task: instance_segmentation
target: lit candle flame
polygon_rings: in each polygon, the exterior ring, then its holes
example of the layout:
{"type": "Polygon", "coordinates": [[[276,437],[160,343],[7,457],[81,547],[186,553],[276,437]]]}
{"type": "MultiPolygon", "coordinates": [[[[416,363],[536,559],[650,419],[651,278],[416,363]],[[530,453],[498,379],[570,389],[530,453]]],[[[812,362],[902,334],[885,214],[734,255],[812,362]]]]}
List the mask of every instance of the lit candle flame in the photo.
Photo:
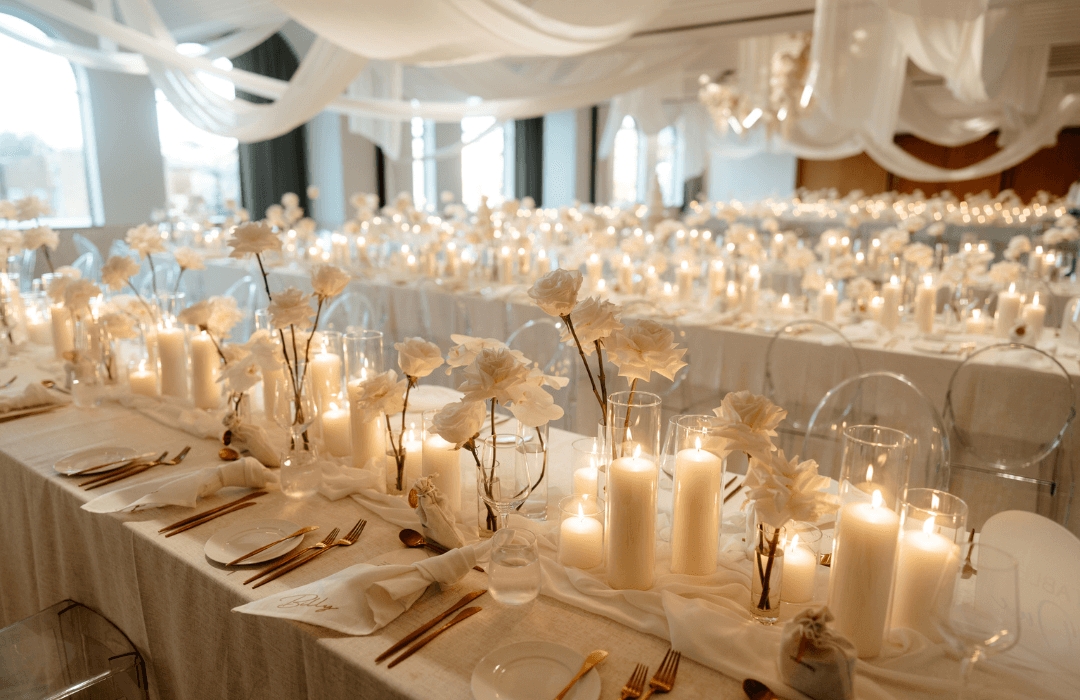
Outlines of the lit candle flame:
{"type": "Polygon", "coordinates": [[[931,503],[931,508],[935,510],[939,509],[940,503],[940,497],[936,494],[932,494],[931,503]]]}
{"type": "Polygon", "coordinates": [[[934,528],[935,522],[935,516],[931,515],[924,523],[922,529],[924,533],[928,535],[932,533],[934,528]]]}
{"type": "Polygon", "coordinates": [[[793,537],[790,546],[791,550],[795,550],[797,548],[799,541],[799,536],[796,532],[793,537]]]}
{"type": "Polygon", "coordinates": [[[872,495],[871,504],[873,508],[878,508],[882,506],[883,502],[883,498],[880,490],[875,489],[872,495]]]}
{"type": "Polygon", "coordinates": [[[579,503],[578,506],[578,515],[579,521],[583,521],[584,518],[583,507],[581,503],[579,503]]]}
{"type": "Polygon", "coordinates": [[[641,453],[641,447],[640,445],[636,445],[633,452],[633,456],[635,459],[640,457],[641,453]]]}
{"type": "Polygon", "coordinates": [[[701,441],[700,437],[695,439],[695,446],[697,451],[700,452],[701,448],[701,441]]]}
{"type": "Polygon", "coordinates": [[[868,465],[866,473],[866,482],[872,482],[872,478],[874,473],[873,464],[868,465]]]}

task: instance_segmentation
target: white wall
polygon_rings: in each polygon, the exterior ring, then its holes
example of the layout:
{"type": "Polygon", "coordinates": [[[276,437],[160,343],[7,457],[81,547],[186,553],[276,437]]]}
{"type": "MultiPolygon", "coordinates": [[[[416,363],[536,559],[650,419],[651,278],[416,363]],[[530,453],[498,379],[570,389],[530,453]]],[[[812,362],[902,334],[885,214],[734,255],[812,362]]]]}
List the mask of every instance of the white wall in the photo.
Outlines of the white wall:
{"type": "Polygon", "coordinates": [[[765,153],[742,159],[723,158],[715,155],[710,156],[707,175],[707,190],[710,201],[724,201],[735,199],[745,202],[758,200],[770,196],[788,196],[794,192],[796,177],[797,160],[793,155],[765,153]]]}

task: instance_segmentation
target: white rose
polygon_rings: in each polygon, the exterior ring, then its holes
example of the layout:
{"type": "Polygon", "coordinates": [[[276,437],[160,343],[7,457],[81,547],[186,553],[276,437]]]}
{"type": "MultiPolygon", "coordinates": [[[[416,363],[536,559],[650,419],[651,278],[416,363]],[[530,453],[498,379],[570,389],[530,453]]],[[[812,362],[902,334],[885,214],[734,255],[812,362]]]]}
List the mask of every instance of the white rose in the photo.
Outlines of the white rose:
{"type": "Polygon", "coordinates": [[[1028,236],[1022,234],[1013,236],[1010,240],[1003,254],[1004,259],[1016,261],[1022,254],[1029,253],[1032,249],[1032,243],[1028,236]]]}
{"type": "Polygon", "coordinates": [[[62,303],[67,286],[75,280],[65,275],[60,275],[51,279],[46,291],[53,303],[62,303]]]}
{"type": "Polygon", "coordinates": [[[227,243],[232,249],[229,257],[236,258],[243,258],[250,254],[258,255],[270,251],[276,251],[281,250],[282,242],[278,235],[273,232],[270,227],[261,222],[250,222],[239,225],[233,232],[227,243]]]}
{"type": "Polygon", "coordinates": [[[136,337],[135,319],[126,313],[116,312],[110,312],[100,316],[99,322],[111,338],[116,339],[128,339],[136,337]]]}
{"type": "MultiPolygon", "coordinates": [[[[624,327],[615,315],[621,310],[617,305],[596,297],[590,297],[577,304],[570,315],[576,335],[586,355],[591,355],[595,348],[595,342],[605,340],[614,332],[624,327]]],[[[574,339],[568,328],[563,331],[561,339],[563,343],[569,343],[574,339]]]]}
{"type": "Polygon", "coordinates": [[[781,451],[751,458],[745,482],[747,489],[747,501],[753,503],[756,515],[760,520],[776,527],[783,527],[788,521],[816,522],[826,514],[834,512],[838,506],[838,499],[826,492],[830,482],[829,478],[818,474],[818,464],[813,460],[799,461],[798,456],[789,461],[781,451]]]}
{"type": "Polygon", "coordinates": [[[404,374],[409,377],[416,378],[426,377],[444,363],[440,348],[435,344],[418,337],[411,337],[402,342],[395,344],[395,348],[398,352],[398,364],[404,374]]]}
{"type": "Polygon", "coordinates": [[[188,325],[196,326],[202,329],[206,328],[213,310],[210,299],[204,299],[180,311],[177,315],[177,319],[180,323],[188,325]]]}
{"type": "Polygon", "coordinates": [[[102,267],[101,274],[102,281],[111,291],[117,291],[130,282],[130,278],[140,270],[140,264],[127,256],[111,256],[102,267]]]}
{"type": "Polygon", "coordinates": [[[158,228],[143,224],[128,230],[125,239],[131,249],[136,251],[142,259],[151,254],[165,252],[166,248],[158,228]]]}
{"type": "MultiPolygon", "coordinates": [[[[467,366],[473,362],[482,350],[489,349],[506,348],[505,342],[491,338],[479,338],[457,334],[451,334],[451,339],[455,344],[448,352],[445,363],[448,365],[447,374],[450,374],[451,368],[467,366]]],[[[528,366],[529,362],[524,354],[516,350],[510,350],[517,360],[528,366]]]]}
{"type": "Polygon", "coordinates": [[[763,396],[753,394],[749,391],[727,393],[722,403],[714,412],[724,424],[718,435],[728,440],[727,449],[732,451],[737,450],[761,458],[768,458],[771,452],[776,449],[771,440],[776,436],[776,428],[786,416],[786,411],[773,403],[763,396]]]}
{"type": "Polygon", "coordinates": [[[28,250],[33,250],[43,246],[51,250],[55,251],[59,245],[59,238],[57,233],[48,226],[40,226],[35,228],[27,229],[23,234],[23,245],[28,250]]]}
{"type": "Polygon", "coordinates": [[[903,252],[903,259],[908,262],[923,270],[930,268],[934,261],[934,249],[925,244],[916,242],[906,246],[903,252]]]}
{"type": "Polygon", "coordinates": [[[519,422],[528,427],[535,428],[562,417],[564,413],[562,408],[554,403],[554,398],[539,385],[529,381],[524,381],[511,387],[509,393],[511,397],[510,408],[511,412],[519,422]]]}
{"type": "Polygon", "coordinates": [[[254,357],[264,371],[275,371],[281,366],[283,359],[281,348],[267,329],[260,329],[254,332],[245,344],[241,345],[244,351],[254,357]]]}
{"type": "Polygon", "coordinates": [[[577,302],[577,295],[583,280],[582,274],[578,271],[565,270],[560,268],[552,271],[535,282],[533,286],[529,289],[528,294],[540,308],[550,315],[560,317],[571,313],[577,302]]]}
{"type": "Polygon", "coordinates": [[[273,299],[268,308],[272,323],[275,328],[282,329],[292,326],[301,330],[310,327],[314,312],[309,303],[310,297],[297,288],[290,287],[283,291],[275,293],[273,299]]]}
{"type": "Polygon", "coordinates": [[[674,340],[673,332],[653,320],[642,319],[614,333],[606,343],[611,361],[619,368],[619,375],[630,381],[640,379],[647,382],[655,371],[670,380],[674,379],[676,373],[688,364],[682,361],[686,348],[680,348],[674,340]]]}
{"type": "Polygon", "coordinates": [[[511,390],[521,383],[527,380],[529,371],[527,366],[518,360],[510,350],[505,347],[481,350],[474,362],[467,367],[464,372],[465,382],[458,387],[465,394],[464,401],[484,401],[492,398],[501,403],[509,403],[513,397],[511,390]]]}
{"type": "Polygon", "coordinates": [[[434,415],[432,429],[443,439],[459,448],[464,444],[478,435],[486,418],[486,408],[482,402],[457,401],[446,405],[434,415]]]}
{"type": "Polygon", "coordinates": [[[362,417],[363,422],[368,422],[377,418],[384,414],[389,415],[401,412],[404,408],[404,394],[407,384],[406,378],[398,381],[395,370],[387,370],[386,372],[375,374],[366,379],[350,383],[349,392],[352,410],[358,411],[362,417]]]}
{"type": "Polygon", "coordinates": [[[206,328],[211,334],[220,338],[226,337],[239,322],[244,319],[245,313],[238,307],[235,297],[215,296],[209,299],[211,311],[206,324],[206,328]]]}
{"type": "Polygon", "coordinates": [[[77,314],[89,308],[89,301],[101,294],[101,289],[90,280],[72,280],[63,290],[64,307],[72,312],[77,314]]]}
{"type": "Polygon", "coordinates": [[[181,269],[186,270],[201,270],[205,269],[205,264],[201,255],[193,249],[186,247],[181,247],[174,250],[174,256],[181,269]]]}
{"type": "Polygon", "coordinates": [[[261,379],[260,367],[253,355],[247,355],[237,360],[230,360],[222,370],[217,380],[225,385],[231,392],[240,393],[246,392],[258,383],[261,379]]]}
{"type": "MultiPolygon", "coordinates": [[[[23,236],[20,231],[13,229],[0,229],[0,248],[5,249],[10,255],[23,249],[23,236]]],[[[1,215],[0,218],[6,218],[1,215]]]]}
{"type": "Polygon", "coordinates": [[[311,274],[311,283],[315,294],[324,299],[336,296],[346,288],[352,278],[348,273],[335,265],[324,264],[314,268],[311,274]]]}

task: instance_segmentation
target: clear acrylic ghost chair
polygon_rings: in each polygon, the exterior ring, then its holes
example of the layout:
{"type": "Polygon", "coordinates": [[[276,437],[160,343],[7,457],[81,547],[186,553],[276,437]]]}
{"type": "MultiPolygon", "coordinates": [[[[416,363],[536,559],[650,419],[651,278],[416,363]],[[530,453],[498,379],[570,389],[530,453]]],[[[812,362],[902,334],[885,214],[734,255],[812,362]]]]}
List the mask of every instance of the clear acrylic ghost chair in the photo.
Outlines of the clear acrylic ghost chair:
{"type": "Polygon", "coordinates": [[[99,261],[98,264],[90,253],[83,253],[72,263],[72,267],[79,271],[82,278],[96,282],[100,281],[101,268],[99,261]]]}
{"type": "Polygon", "coordinates": [[[778,428],[780,447],[790,454],[797,450],[805,434],[811,415],[826,392],[847,379],[862,374],[861,366],[854,347],[838,328],[822,321],[808,319],[790,322],[777,331],[770,340],[765,355],[764,395],[787,412],[787,416],[778,428]],[[813,368],[812,372],[805,371],[808,366],[813,368]]]}
{"type": "Polygon", "coordinates": [[[238,309],[243,313],[243,318],[233,329],[228,340],[235,343],[247,342],[254,330],[254,316],[256,301],[258,297],[258,285],[252,276],[248,275],[234,282],[222,295],[236,299],[238,309]]]}
{"type": "Polygon", "coordinates": [[[333,300],[324,314],[325,323],[322,328],[343,333],[365,329],[370,330],[381,330],[381,325],[376,322],[376,314],[369,299],[361,292],[349,289],[333,300]]]}
{"type": "Polygon", "coordinates": [[[843,430],[847,427],[857,425],[876,425],[900,430],[911,436],[914,442],[909,484],[912,488],[945,488],[949,479],[950,443],[942,418],[929,398],[905,376],[885,371],[862,373],[843,381],[824,395],[811,415],[802,444],[801,455],[804,459],[816,459],[822,474],[837,480],[841,463],[843,430]]]}
{"type": "Polygon", "coordinates": [[[124,239],[115,239],[110,243],[109,253],[109,257],[120,256],[138,257],[137,253],[133,251],[124,239]]]}
{"type": "Polygon", "coordinates": [[[1070,298],[1065,307],[1060,329],[1059,342],[1075,350],[1080,350],[1080,296],[1070,298]]]}
{"type": "Polygon", "coordinates": [[[148,697],[145,663],[131,641],[108,620],[81,604],[66,600],[0,631],[0,697],[39,700],[62,698],[70,700],[142,700],[148,697]]]}
{"type": "Polygon", "coordinates": [[[975,352],[956,368],[949,383],[943,415],[953,446],[953,465],[949,490],[969,503],[969,526],[979,528],[988,517],[1003,510],[1029,510],[1061,523],[1067,523],[1073,490],[1073,467],[1061,445],[1075,418],[1075,388],[1069,374],[1055,358],[1036,348],[1018,344],[999,344],[975,352]]]}
{"type": "Polygon", "coordinates": [[[104,261],[100,251],[96,245],[87,237],[79,233],[74,233],[72,239],[78,255],[91,255],[99,269],[104,261]]]}
{"type": "MultiPolygon", "coordinates": [[[[572,429],[576,418],[577,388],[576,380],[580,364],[580,359],[573,341],[565,343],[560,339],[565,326],[562,320],[548,317],[528,321],[508,336],[506,344],[511,350],[519,350],[540,367],[546,375],[562,377],[569,380],[568,385],[560,390],[549,389],[555,398],[555,403],[564,408],[564,417],[552,423],[552,427],[572,429]]],[[[595,367],[595,352],[589,359],[595,367]]]]}

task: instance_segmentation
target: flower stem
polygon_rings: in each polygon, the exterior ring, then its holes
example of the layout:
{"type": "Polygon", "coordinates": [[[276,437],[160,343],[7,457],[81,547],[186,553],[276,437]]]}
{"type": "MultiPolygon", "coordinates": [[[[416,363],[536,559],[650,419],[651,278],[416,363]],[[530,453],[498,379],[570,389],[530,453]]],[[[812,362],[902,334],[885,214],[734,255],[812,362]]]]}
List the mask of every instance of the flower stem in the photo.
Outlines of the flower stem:
{"type": "Polygon", "coordinates": [[[570,315],[567,314],[561,317],[573,337],[589,379],[592,390],[602,412],[601,423],[606,426],[606,406],[605,402],[597,388],[593,374],[586,357],[573,325],[570,315]]]}
{"type": "Polygon", "coordinates": [[[147,259],[150,267],[152,278],[152,289],[155,296],[157,295],[156,278],[156,273],[151,252],[147,254],[147,259]]]}
{"type": "Polygon", "coordinates": [[[174,286],[173,294],[177,294],[181,283],[182,277],[185,271],[185,267],[180,267],[180,271],[177,278],[176,282],[174,286]]]}
{"type": "Polygon", "coordinates": [[[624,421],[623,431],[624,430],[622,442],[625,442],[627,433],[629,433],[631,412],[636,386],[637,378],[631,380],[624,421]]]}
{"type": "Polygon", "coordinates": [[[323,296],[319,296],[318,299],[317,310],[313,326],[306,343],[305,350],[305,360],[304,375],[300,379],[301,384],[302,386],[305,379],[306,379],[307,365],[309,358],[310,346],[318,325],[324,300],[323,296]]]}
{"type": "Polygon", "coordinates": [[[606,384],[606,376],[602,351],[602,344],[599,339],[594,342],[597,353],[598,374],[603,403],[602,410],[606,414],[606,404],[608,396],[606,384]]]}
{"type": "Polygon", "coordinates": [[[49,250],[47,246],[43,245],[41,248],[43,252],[48,266],[51,273],[55,273],[55,269],[50,256],[49,250]]]}
{"type": "MultiPolygon", "coordinates": [[[[757,606],[759,610],[767,610],[772,608],[769,600],[771,577],[771,573],[775,560],[780,534],[780,528],[776,528],[773,535],[772,539],[767,541],[768,543],[767,560],[764,572],[761,575],[762,589],[757,606]]],[[[759,538],[764,542],[764,532],[763,525],[759,525],[759,538]]],[[[759,570],[760,572],[760,553],[757,554],[759,570]]]]}
{"type": "Polygon", "coordinates": [[[267,295],[268,301],[272,301],[272,297],[269,286],[268,279],[268,275],[263,264],[260,254],[256,253],[255,255],[264,283],[264,288],[267,295]]]}
{"type": "Polygon", "coordinates": [[[404,440],[406,417],[409,395],[412,387],[417,379],[406,374],[407,384],[401,416],[401,428],[399,436],[399,444],[398,448],[395,452],[395,456],[397,464],[397,478],[396,482],[398,491],[403,490],[403,476],[405,464],[406,454],[404,446],[404,440]]]}
{"type": "Polygon", "coordinates": [[[152,309],[133,285],[129,278],[127,282],[128,285],[136,296],[146,309],[150,316],[153,320],[154,313],[152,309]]]}

